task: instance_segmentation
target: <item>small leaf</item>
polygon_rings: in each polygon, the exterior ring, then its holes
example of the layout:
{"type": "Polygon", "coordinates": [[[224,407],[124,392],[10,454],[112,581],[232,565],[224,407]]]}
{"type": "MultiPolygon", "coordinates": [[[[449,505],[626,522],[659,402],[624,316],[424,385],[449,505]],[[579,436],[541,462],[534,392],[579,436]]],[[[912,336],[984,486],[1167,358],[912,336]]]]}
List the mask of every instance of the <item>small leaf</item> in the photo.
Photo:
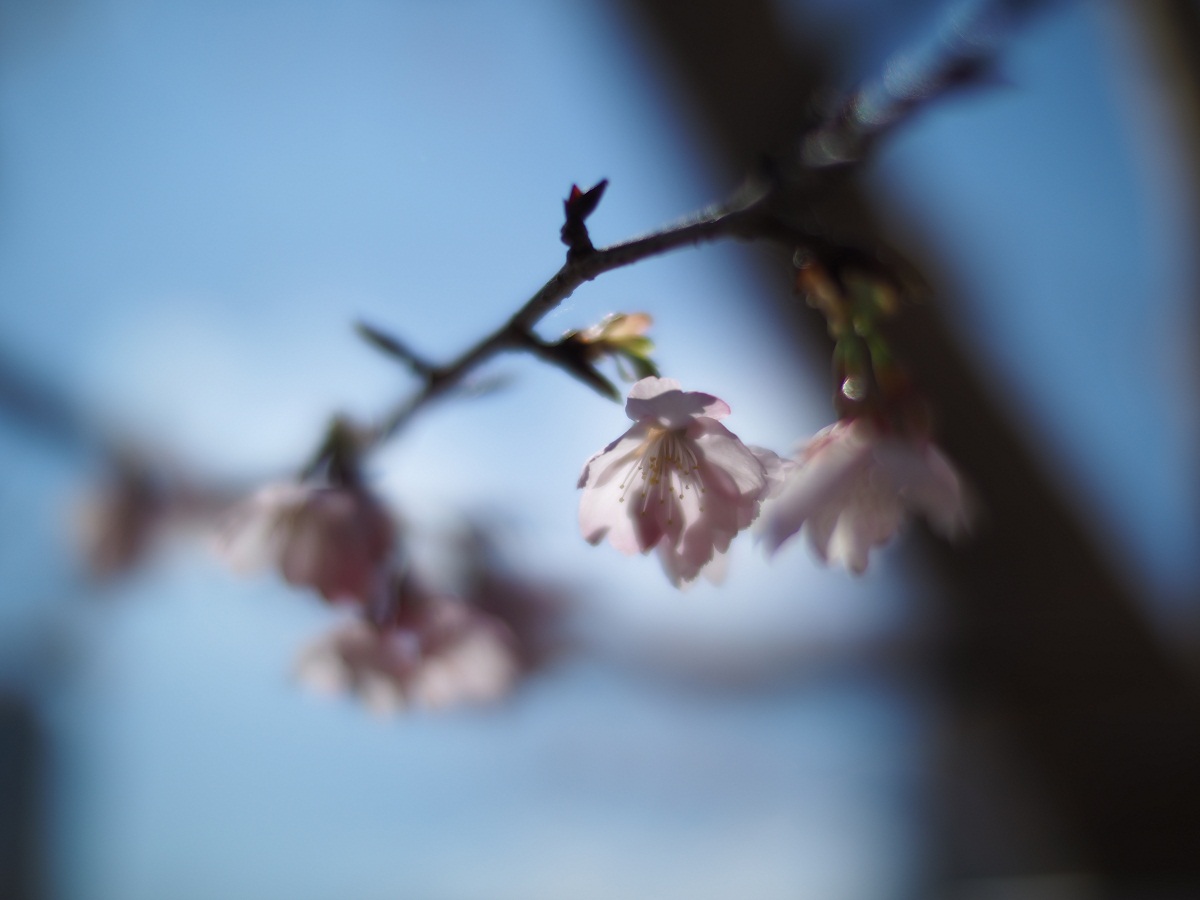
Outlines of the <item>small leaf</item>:
{"type": "Polygon", "coordinates": [[[637,356],[635,357],[629,357],[630,361],[634,368],[637,375],[638,380],[648,377],[660,377],[660,372],[657,366],[647,357],[637,356]]]}

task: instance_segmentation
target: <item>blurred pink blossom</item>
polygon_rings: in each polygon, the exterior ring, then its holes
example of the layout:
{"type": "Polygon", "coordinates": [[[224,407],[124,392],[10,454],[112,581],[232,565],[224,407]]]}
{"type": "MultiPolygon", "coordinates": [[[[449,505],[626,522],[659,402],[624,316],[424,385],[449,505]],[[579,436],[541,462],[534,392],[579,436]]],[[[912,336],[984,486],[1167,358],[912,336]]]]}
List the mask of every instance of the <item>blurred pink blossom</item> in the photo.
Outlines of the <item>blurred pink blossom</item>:
{"type": "Polygon", "coordinates": [[[207,531],[228,506],[235,495],[230,487],[210,482],[204,483],[193,480],[173,466],[129,453],[111,457],[107,471],[72,505],[69,524],[90,578],[101,581],[128,574],[147,561],[167,537],[198,530],[207,531]]]}
{"type": "Polygon", "coordinates": [[[754,520],[771,482],[767,468],[776,469],[774,453],[750,449],[717,421],[730,413],[727,403],[709,394],[682,391],[677,380],[648,377],[637,382],[630,391],[625,412],[636,424],[586,463],[577,486],[583,489],[579,519],[584,538],[595,545],[607,536],[613,547],[627,554],[657,550],[669,579],[677,586],[692,580],[730,545],[732,538],[754,520]]]}
{"type": "Polygon", "coordinates": [[[508,536],[494,523],[475,520],[456,539],[459,594],[470,606],[502,623],[512,636],[519,661],[526,672],[538,669],[556,660],[577,646],[571,627],[573,600],[570,589],[564,584],[544,580],[527,571],[513,565],[502,547],[508,536]]]}
{"type": "Polygon", "coordinates": [[[233,509],[218,538],[218,551],[235,571],[252,571],[269,566],[277,568],[288,583],[313,588],[328,601],[376,603],[389,586],[396,533],[394,522],[382,503],[361,487],[332,486],[299,482],[279,482],[266,485],[233,509]]]}
{"type": "Polygon", "coordinates": [[[963,482],[947,458],[930,441],[883,432],[867,419],[843,419],[819,432],[802,448],[777,497],[766,504],[761,522],[765,542],[772,553],[803,528],[817,556],[824,562],[839,563],[858,575],[866,570],[870,548],[887,543],[895,534],[909,513],[922,514],[936,530],[951,538],[965,530],[968,520],[963,482]]]}
{"type": "Polygon", "coordinates": [[[496,701],[511,690],[521,671],[511,634],[498,621],[453,598],[441,597],[425,601],[419,610],[400,621],[379,626],[358,618],[319,639],[302,652],[295,667],[298,679],[320,693],[354,692],[371,710],[384,715],[410,708],[445,708],[460,705],[478,705],[496,701]]]}
{"type": "Polygon", "coordinates": [[[144,561],[170,513],[169,498],[144,467],[120,459],[103,480],[92,486],[79,500],[72,511],[72,529],[90,575],[98,581],[129,572],[144,561]]]}

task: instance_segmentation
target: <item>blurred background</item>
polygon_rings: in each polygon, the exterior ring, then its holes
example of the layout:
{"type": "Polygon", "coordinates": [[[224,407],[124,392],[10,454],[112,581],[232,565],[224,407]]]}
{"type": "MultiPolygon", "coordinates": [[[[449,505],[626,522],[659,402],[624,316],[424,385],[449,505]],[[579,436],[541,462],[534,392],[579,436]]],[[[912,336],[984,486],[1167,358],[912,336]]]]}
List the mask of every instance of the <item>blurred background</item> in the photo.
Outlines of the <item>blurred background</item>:
{"type": "MultiPolygon", "coordinates": [[[[1200,896],[1200,704],[1195,685],[1200,603],[1195,230],[1200,149],[1200,15],[1192,2],[1000,3],[995,33],[961,26],[977,4],[892,0],[660,0],[158,3],[133,0],[0,1],[0,897],[76,900],[271,898],[1054,898],[1200,896]],[[377,719],[350,698],[311,697],[291,677],[294,654],[338,616],[270,576],[239,581],[217,562],[204,535],[181,535],[122,578],[91,582],[75,541],[80,500],[110,470],[88,427],[174,470],[245,488],[301,466],[333,411],[369,419],[414,386],[410,375],[353,335],[359,318],[398,335],[429,358],[447,359],[502,322],[561,265],[561,203],[572,183],[611,182],[590,229],[598,246],[639,234],[724,196],[765,153],[782,153],[826,95],[895,68],[893,52],[930,42],[1000,41],[989,84],[942,99],[891,136],[825,212],[830,234],[901,251],[932,285],[932,299],[909,310],[895,336],[936,411],[939,434],[979,495],[980,529],[963,547],[945,547],[915,525],[860,578],[820,568],[798,541],[769,564],[747,536],[736,542],[725,583],[672,590],[653,558],[628,559],[579,539],[575,482],[583,462],[627,427],[623,411],[557,371],[514,356],[490,365],[503,390],[433,407],[370,464],[370,481],[405,521],[416,555],[432,569],[454,567],[452,536],[466,521],[489,522],[511,573],[570,608],[574,651],[534,673],[501,705],[377,719]]],[[[792,295],[788,253],[728,242],[655,259],[588,283],[540,325],[547,338],[621,310],[650,312],[663,374],[727,400],[740,437],[783,453],[832,419],[824,325],[792,295]]]]}

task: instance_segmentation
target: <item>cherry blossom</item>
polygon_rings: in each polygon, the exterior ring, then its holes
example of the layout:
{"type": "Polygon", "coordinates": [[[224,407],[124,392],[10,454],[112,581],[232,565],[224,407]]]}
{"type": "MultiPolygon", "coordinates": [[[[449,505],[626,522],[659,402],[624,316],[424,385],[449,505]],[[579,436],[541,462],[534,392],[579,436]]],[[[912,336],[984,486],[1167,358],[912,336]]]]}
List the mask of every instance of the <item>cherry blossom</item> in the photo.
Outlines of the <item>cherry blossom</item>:
{"type": "Polygon", "coordinates": [[[357,618],[319,639],[302,652],[295,667],[298,679],[308,687],[322,693],[354,692],[372,711],[385,715],[409,708],[445,708],[458,705],[478,705],[496,701],[511,690],[521,671],[511,634],[500,622],[451,597],[442,597],[423,603],[419,611],[405,620],[380,626],[357,618]]]}
{"type": "Polygon", "coordinates": [[[884,432],[867,419],[843,419],[821,431],[803,447],[776,498],[767,503],[760,525],[769,551],[774,553],[781,545],[803,529],[815,553],[824,562],[839,563],[858,575],[865,571],[870,549],[892,539],[910,513],[921,513],[937,531],[951,538],[965,530],[968,518],[962,481],[949,461],[931,441],[884,432]]]}
{"type": "Polygon", "coordinates": [[[638,381],[630,391],[625,412],[636,424],[586,463],[577,485],[583,489],[579,518],[584,538],[595,545],[606,537],[615,548],[627,554],[657,550],[666,574],[675,586],[695,579],[702,570],[728,548],[733,537],[752,523],[772,482],[763,460],[775,457],[770,451],[750,449],[718,421],[731,412],[726,402],[706,393],[684,392],[676,380],[650,377],[638,381]]]}
{"type": "Polygon", "coordinates": [[[273,565],[290,585],[312,587],[329,602],[348,601],[374,604],[389,585],[396,529],[390,516],[379,500],[361,487],[323,485],[304,482],[278,482],[263,487],[233,510],[218,539],[218,551],[234,570],[245,572],[273,565]]]}

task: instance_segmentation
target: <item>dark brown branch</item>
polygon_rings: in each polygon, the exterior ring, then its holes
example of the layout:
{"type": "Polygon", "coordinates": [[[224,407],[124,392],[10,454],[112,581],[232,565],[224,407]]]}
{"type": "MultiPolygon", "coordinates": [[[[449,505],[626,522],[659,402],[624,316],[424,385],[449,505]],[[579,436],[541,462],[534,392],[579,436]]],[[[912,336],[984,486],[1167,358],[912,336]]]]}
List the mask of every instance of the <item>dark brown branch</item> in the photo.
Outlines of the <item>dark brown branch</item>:
{"type": "Polygon", "coordinates": [[[366,451],[393,436],[422,408],[455,388],[476,368],[500,353],[510,351],[532,351],[544,357],[544,347],[533,334],[534,326],[582,285],[604,273],[677,249],[720,238],[767,236],[779,230],[757,210],[766,194],[760,192],[754,201],[741,196],[728,205],[704,211],[675,225],[642,237],[577,256],[569,260],[502,326],[481,340],[447,365],[430,368],[424,386],[393,409],[376,426],[359,432],[360,450],[366,451]]]}

